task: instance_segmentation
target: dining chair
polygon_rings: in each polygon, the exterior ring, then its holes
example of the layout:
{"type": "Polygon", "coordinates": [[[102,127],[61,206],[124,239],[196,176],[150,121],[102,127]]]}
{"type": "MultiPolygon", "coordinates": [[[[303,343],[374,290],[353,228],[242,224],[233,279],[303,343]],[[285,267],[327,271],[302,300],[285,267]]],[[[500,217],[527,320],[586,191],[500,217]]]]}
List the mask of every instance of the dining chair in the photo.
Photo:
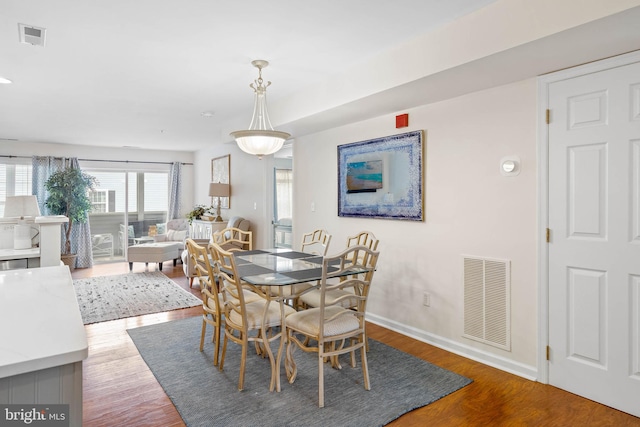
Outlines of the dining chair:
{"type": "Polygon", "coordinates": [[[229,251],[248,250],[252,250],[253,246],[252,231],[246,231],[233,227],[229,227],[224,229],[217,231],[212,234],[211,241],[219,245],[223,249],[229,251]]]}
{"type": "Polygon", "coordinates": [[[305,234],[304,234],[302,239],[301,248],[300,247],[301,252],[320,255],[324,256],[327,253],[332,236],[326,230],[322,229],[317,229],[313,231],[305,234]]]}
{"type": "MultiPolygon", "coordinates": [[[[372,232],[367,231],[363,231],[355,235],[347,237],[347,248],[361,245],[366,247],[373,251],[376,251],[379,243],[379,241],[372,232]]],[[[343,307],[348,308],[355,306],[356,301],[348,298],[340,298],[349,293],[353,293],[354,290],[338,289],[327,292],[327,298],[335,300],[339,298],[343,307]]],[[[299,297],[299,305],[307,307],[319,307],[320,293],[319,289],[314,289],[299,297]]],[[[355,251],[351,254],[360,258],[351,262],[367,265],[366,252],[360,251],[355,251]]]]}
{"type": "MultiPolygon", "coordinates": [[[[266,354],[269,359],[271,367],[271,378],[270,391],[276,387],[276,365],[273,353],[270,347],[271,342],[280,338],[283,332],[274,333],[272,328],[282,325],[281,318],[280,304],[272,301],[270,296],[257,286],[253,288],[259,299],[250,299],[238,273],[234,252],[224,250],[217,243],[210,243],[210,247],[214,261],[214,272],[220,279],[223,302],[223,310],[225,318],[224,327],[224,337],[219,369],[223,370],[227,346],[229,340],[241,346],[241,354],[238,390],[243,390],[247,353],[249,342],[254,342],[262,355],[266,354]]],[[[292,308],[284,304],[284,316],[290,315],[296,311],[292,308]]]]}
{"type": "MultiPolygon", "coordinates": [[[[301,242],[300,251],[306,253],[324,256],[327,254],[332,235],[323,229],[316,229],[317,230],[304,234],[301,242]]],[[[313,284],[306,282],[295,284],[290,286],[290,288],[284,291],[286,295],[291,296],[289,299],[291,306],[297,309],[305,308],[300,305],[297,295],[314,286],[313,284]]]]}
{"type": "Polygon", "coordinates": [[[379,253],[361,245],[347,248],[337,255],[323,258],[322,275],[320,286],[320,303],[318,307],[295,312],[286,318],[287,346],[285,365],[290,384],[294,382],[297,375],[297,368],[293,355],[295,347],[304,351],[318,353],[318,379],[319,407],[324,407],[324,371],[325,359],[331,360],[334,367],[339,367],[338,356],[347,353],[351,353],[351,366],[355,367],[355,351],[360,349],[362,370],[364,379],[364,389],[370,390],[365,344],[366,340],[365,329],[365,318],[366,306],[372,274],[375,269],[379,253]],[[364,275],[348,275],[346,281],[328,282],[328,275],[342,275],[356,267],[367,271],[364,275]],[[351,289],[355,292],[333,300],[326,298],[328,291],[351,289]],[[345,299],[356,300],[355,308],[345,308],[341,302],[345,299]],[[367,259],[367,265],[353,263],[354,259],[367,259]]]}
{"type": "Polygon", "coordinates": [[[221,326],[223,322],[221,305],[222,297],[219,293],[215,278],[215,276],[207,247],[198,244],[192,239],[187,239],[186,244],[188,253],[195,270],[196,277],[200,283],[201,293],[202,291],[203,308],[200,344],[200,351],[203,352],[204,341],[206,333],[207,324],[212,325],[213,331],[212,342],[214,342],[214,355],[213,364],[218,366],[218,360],[220,345],[221,326]]]}
{"type": "Polygon", "coordinates": [[[361,245],[365,246],[374,251],[376,251],[379,243],[379,241],[372,232],[368,231],[362,231],[357,234],[353,236],[349,236],[347,239],[347,247],[361,245]]]}
{"type": "MultiPolygon", "coordinates": [[[[345,308],[356,309],[357,303],[357,298],[350,298],[359,291],[353,287],[346,287],[344,288],[328,290],[324,298],[331,303],[336,303],[345,308]]],[[[363,231],[354,236],[347,237],[347,248],[362,245],[373,251],[377,250],[379,242],[371,232],[363,231]]],[[[298,299],[298,306],[309,308],[320,307],[321,291],[317,289],[311,289],[304,293],[300,293],[298,299]]],[[[362,251],[354,251],[351,255],[355,258],[350,260],[353,264],[358,264],[372,267],[368,256],[368,252],[362,251]]],[[[374,268],[366,272],[369,283],[373,280],[373,276],[375,272],[375,265],[374,268]]],[[[368,339],[365,339],[367,352],[369,349],[368,339]]],[[[346,280],[343,276],[340,280],[346,280]]],[[[375,261],[377,264],[377,257],[375,261]]]]}

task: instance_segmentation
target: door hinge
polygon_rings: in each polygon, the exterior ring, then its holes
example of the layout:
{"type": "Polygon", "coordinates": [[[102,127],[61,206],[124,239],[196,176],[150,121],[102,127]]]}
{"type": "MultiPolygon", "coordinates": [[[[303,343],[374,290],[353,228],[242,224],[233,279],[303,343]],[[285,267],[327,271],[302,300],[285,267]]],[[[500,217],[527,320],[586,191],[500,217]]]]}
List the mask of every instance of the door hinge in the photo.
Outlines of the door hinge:
{"type": "Polygon", "coordinates": [[[550,346],[546,346],[546,360],[549,361],[550,359],[550,346]]]}
{"type": "Polygon", "coordinates": [[[548,243],[550,242],[551,230],[548,228],[546,228],[546,242],[548,243]]]}
{"type": "Polygon", "coordinates": [[[550,109],[546,109],[546,124],[550,124],[550,109]]]}

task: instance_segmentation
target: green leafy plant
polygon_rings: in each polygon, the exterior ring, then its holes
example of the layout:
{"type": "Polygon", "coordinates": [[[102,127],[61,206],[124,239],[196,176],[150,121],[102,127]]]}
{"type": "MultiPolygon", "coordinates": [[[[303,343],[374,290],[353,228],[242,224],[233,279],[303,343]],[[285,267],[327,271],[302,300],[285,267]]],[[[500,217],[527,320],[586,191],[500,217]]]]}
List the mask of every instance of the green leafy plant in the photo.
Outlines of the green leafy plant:
{"type": "Polygon", "coordinates": [[[64,225],[65,235],[65,239],[64,254],[71,254],[71,249],[70,236],[74,223],[85,223],[88,219],[88,213],[92,210],[92,205],[89,196],[89,191],[94,189],[97,182],[96,178],[83,172],[79,169],[75,168],[65,168],[52,174],[46,182],[45,187],[49,194],[45,204],[51,214],[56,215],[64,215],[69,219],[68,223],[64,225]]]}
{"type": "Polygon", "coordinates": [[[193,210],[186,215],[187,219],[188,219],[190,224],[191,224],[194,219],[198,219],[203,215],[213,208],[213,206],[207,206],[203,205],[199,204],[201,205],[196,205],[193,210]]]}

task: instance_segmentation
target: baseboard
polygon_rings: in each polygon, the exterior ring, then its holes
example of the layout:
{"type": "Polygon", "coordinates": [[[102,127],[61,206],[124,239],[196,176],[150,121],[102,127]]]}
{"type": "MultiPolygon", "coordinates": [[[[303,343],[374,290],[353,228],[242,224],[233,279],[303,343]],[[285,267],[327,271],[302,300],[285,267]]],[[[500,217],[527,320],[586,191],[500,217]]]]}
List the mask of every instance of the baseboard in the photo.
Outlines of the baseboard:
{"type": "Polygon", "coordinates": [[[367,321],[429,344],[442,349],[487,365],[536,382],[538,373],[536,367],[517,362],[468,346],[462,343],[458,342],[405,325],[373,314],[367,313],[367,321]]]}

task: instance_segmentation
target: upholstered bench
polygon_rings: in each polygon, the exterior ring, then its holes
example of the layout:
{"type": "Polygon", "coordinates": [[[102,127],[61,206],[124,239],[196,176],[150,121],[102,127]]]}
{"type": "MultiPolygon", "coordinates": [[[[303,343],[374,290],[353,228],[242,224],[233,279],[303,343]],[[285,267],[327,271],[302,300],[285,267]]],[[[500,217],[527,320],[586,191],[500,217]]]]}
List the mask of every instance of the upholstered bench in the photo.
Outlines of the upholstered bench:
{"type": "Polygon", "coordinates": [[[133,267],[133,262],[144,262],[147,267],[149,262],[158,263],[158,269],[162,272],[162,264],[164,261],[173,260],[175,266],[182,250],[183,244],[180,242],[155,242],[129,246],[127,253],[127,260],[131,271],[133,267]]]}

